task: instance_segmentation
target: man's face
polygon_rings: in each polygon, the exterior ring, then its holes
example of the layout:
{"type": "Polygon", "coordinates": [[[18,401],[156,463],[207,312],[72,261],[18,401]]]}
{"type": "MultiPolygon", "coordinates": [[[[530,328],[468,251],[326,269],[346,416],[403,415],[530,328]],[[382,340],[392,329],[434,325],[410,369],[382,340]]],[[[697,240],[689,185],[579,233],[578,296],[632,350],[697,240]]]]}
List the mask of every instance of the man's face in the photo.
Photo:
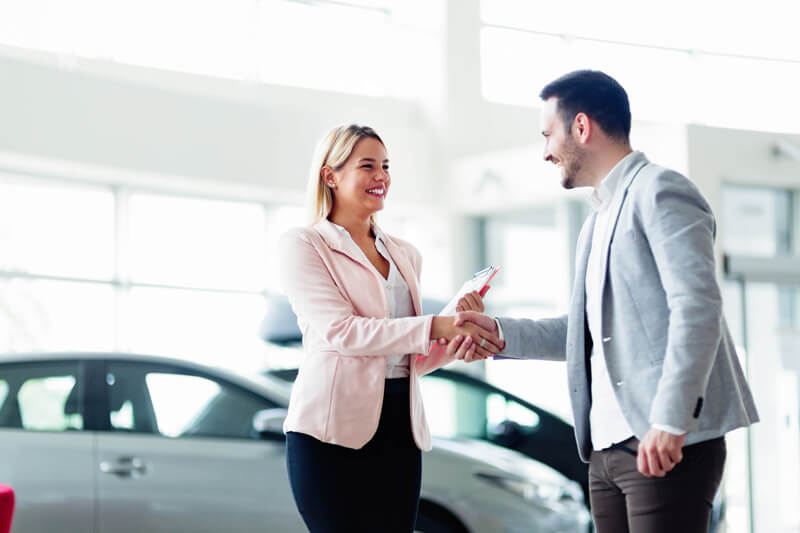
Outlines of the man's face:
{"type": "Polygon", "coordinates": [[[586,157],[585,150],[577,143],[573,137],[571,125],[568,129],[558,112],[556,97],[552,97],[545,101],[541,113],[541,132],[545,139],[544,148],[544,160],[553,163],[561,169],[561,184],[566,189],[587,185],[582,174],[586,157]]]}

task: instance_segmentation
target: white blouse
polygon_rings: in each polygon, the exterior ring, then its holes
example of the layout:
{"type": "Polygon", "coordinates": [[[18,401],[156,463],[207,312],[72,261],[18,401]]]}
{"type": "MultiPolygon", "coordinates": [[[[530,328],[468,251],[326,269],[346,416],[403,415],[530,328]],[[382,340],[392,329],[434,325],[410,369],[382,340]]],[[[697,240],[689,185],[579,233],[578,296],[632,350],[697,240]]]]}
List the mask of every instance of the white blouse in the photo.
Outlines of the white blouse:
{"type": "MultiPolygon", "coordinates": [[[[383,278],[382,274],[377,270],[358,245],[353,240],[348,230],[341,226],[334,224],[361,254],[363,261],[380,279],[384,288],[388,304],[390,318],[396,318],[414,316],[415,312],[408,285],[398,270],[385,245],[383,232],[376,226],[372,227],[376,236],[375,242],[377,251],[389,262],[389,271],[388,278],[383,278]]],[[[386,354],[386,379],[407,377],[410,375],[409,362],[409,354],[386,354]]]]}

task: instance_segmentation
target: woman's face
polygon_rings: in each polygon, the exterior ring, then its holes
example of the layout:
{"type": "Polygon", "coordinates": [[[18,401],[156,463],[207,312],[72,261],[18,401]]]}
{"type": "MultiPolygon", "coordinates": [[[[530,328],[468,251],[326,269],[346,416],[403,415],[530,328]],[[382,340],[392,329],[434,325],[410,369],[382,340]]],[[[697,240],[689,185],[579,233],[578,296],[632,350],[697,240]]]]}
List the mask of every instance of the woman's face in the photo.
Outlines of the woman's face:
{"type": "Polygon", "coordinates": [[[334,210],[344,210],[368,216],[382,209],[389,187],[391,180],[389,173],[389,163],[384,145],[375,139],[367,137],[360,140],[355,146],[350,156],[339,171],[333,171],[328,178],[329,183],[333,180],[334,210]]]}

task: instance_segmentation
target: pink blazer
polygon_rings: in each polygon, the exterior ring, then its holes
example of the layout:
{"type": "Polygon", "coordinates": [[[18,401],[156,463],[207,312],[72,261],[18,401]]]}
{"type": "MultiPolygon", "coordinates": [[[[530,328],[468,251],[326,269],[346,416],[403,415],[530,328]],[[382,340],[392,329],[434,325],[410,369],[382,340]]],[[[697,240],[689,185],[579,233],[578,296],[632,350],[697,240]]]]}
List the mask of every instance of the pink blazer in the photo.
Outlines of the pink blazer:
{"type": "MultiPolygon", "coordinates": [[[[305,354],[293,387],[284,430],[305,433],[325,442],[356,449],[363,447],[376,432],[382,407],[387,354],[409,353],[422,354],[429,352],[432,315],[422,316],[419,289],[421,254],[408,242],[386,235],[386,248],[409,287],[417,316],[389,319],[388,304],[380,276],[361,259],[361,253],[327,220],[313,226],[289,230],[281,239],[282,285],[298,318],[305,354]]],[[[426,451],[431,449],[431,438],[425,415],[418,377],[449,362],[444,349],[436,346],[428,357],[410,357],[410,406],[412,430],[417,446],[426,451]]]]}

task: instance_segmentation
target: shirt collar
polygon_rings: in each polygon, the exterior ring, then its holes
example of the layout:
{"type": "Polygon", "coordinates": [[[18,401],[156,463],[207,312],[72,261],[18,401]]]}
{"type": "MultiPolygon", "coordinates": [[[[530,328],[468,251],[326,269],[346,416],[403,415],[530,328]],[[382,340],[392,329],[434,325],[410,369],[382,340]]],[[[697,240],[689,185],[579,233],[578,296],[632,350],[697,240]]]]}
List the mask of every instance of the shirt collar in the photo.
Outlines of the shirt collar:
{"type": "MultiPolygon", "coordinates": [[[[375,235],[376,239],[380,241],[385,245],[385,237],[381,229],[375,224],[373,224],[372,229],[375,235]]],[[[354,242],[348,230],[342,226],[332,222],[329,223],[338,230],[342,234],[348,238],[349,240],[354,242]]]]}
{"type": "Polygon", "coordinates": [[[602,211],[608,208],[618,188],[628,161],[634,158],[638,152],[632,151],[617,163],[590,196],[590,205],[596,211],[602,211]]]}

